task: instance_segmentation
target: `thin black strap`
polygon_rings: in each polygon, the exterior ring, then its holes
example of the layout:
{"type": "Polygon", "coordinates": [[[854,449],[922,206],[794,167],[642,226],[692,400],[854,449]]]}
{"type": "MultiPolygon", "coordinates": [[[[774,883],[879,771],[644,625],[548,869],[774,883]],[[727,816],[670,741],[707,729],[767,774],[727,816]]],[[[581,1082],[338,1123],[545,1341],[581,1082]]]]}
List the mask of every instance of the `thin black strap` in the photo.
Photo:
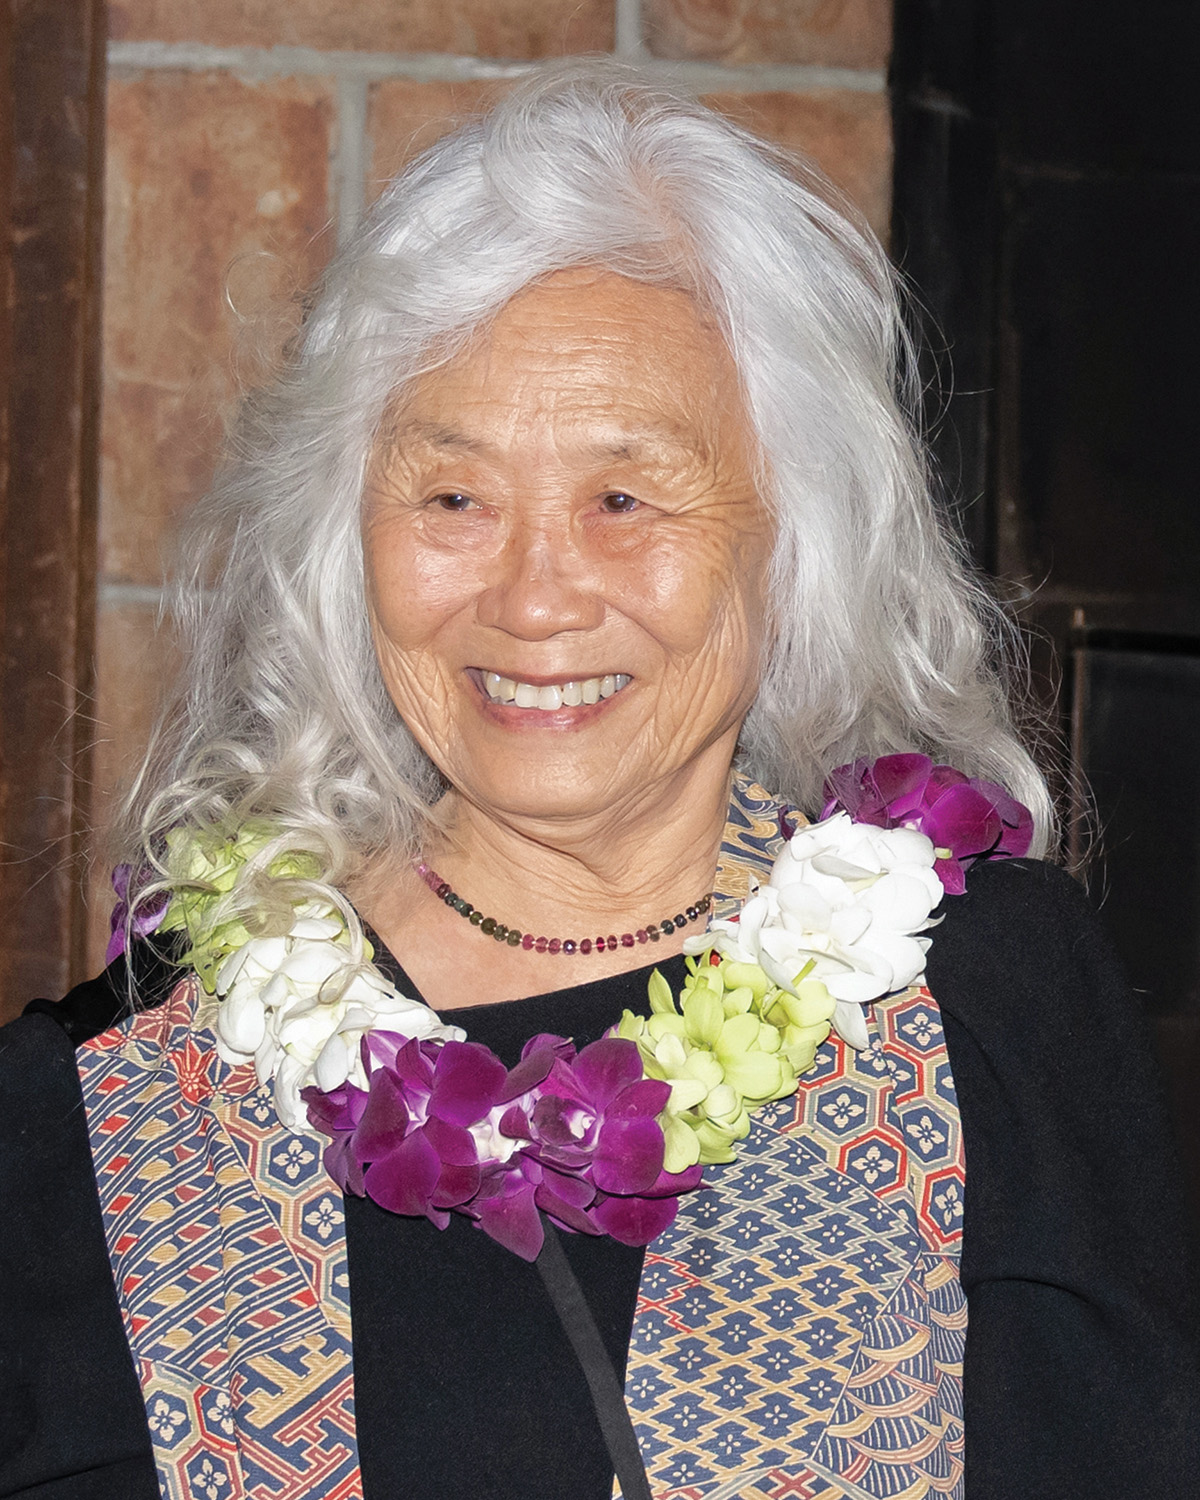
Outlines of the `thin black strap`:
{"type": "Polygon", "coordinates": [[[653,1500],[642,1457],[617,1374],[581,1288],[571,1268],[554,1226],[543,1217],[545,1244],[535,1263],[587,1381],[605,1442],[621,1490],[622,1500],[653,1500]]]}

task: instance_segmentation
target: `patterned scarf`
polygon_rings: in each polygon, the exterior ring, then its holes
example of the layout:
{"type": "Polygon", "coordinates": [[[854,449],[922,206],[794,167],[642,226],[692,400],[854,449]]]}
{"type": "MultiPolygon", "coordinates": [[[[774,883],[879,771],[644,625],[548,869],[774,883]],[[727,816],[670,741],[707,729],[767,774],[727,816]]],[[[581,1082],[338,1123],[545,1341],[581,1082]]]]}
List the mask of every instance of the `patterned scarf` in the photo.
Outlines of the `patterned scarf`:
{"type": "MultiPolygon", "coordinates": [[[[962,1499],[962,1365],[967,1313],[958,1278],[964,1175],[961,1128],[938,1009],[927,992],[913,987],[872,1007],[870,1049],[857,1053],[832,1036],[795,1096],[758,1111],[735,1164],[706,1170],[707,1190],[684,1199],[676,1222],[647,1252],[630,1348],[625,1392],[656,1500],[962,1499]]],[[[141,1379],[163,1494],[174,1500],[338,1500],[363,1494],[356,1450],[349,1295],[342,1199],[320,1166],[321,1142],[281,1130],[268,1087],[218,1059],[209,1031],[194,1026],[198,982],[188,977],[165,1003],[88,1042],[78,1056],[107,1240],[131,1348],[141,1379]]],[[[714,915],[727,916],[745,900],[751,878],[765,879],[783,842],[780,805],[754,783],[736,777],[718,871],[714,915]]]]}

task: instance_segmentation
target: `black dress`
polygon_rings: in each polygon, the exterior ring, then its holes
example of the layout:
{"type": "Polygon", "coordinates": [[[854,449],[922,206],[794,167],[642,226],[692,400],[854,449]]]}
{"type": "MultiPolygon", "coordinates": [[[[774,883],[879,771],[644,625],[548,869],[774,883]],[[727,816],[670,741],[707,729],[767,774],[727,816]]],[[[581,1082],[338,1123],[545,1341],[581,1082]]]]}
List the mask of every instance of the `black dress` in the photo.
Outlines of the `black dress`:
{"type": "MultiPolygon", "coordinates": [[[[1116,1500],[1200,1496],[1200,1375],[1196,1353],[1195,1286],[1162,1106],[1139,1014],[1083,895],[1060,871],[1023,861],[977,867],[966,896],[949,903],[931,950],[927,981],[940,1006],[960,1104],[968,1164],[962,1276],[970,1311],[965,1368],[967,1500],[1116,1500]]],[[[355,1379],[360,1457],[366,1500],[421,1500],[453,1494],[492,1500],[608,1500],[612,1475],[587,1390],[537,1273],[459,1220],[443,1233],[350,1199],[346,1221],[355,1329],[355,1379]]],[[[53,1007],[42,1002],[0,1034],[0,1175],[5,1231],[0,1237],[0,1495],[66,1500],[149,1500],[158,1493],[141,1397],[125,1342],[103,1238],[72,1047],[111,1024],[126,993],[121,963],[53,1007]]],[[[546,996],[455,1014],[510,1063],[524,1038],[541,1029],[589,1040],[645,998],[645,970],[546,996]]],[[[642,1254],[605,1240],[563,1237],[615,1367],[624,1367],[642,1254]]],[[[169,981],[146,972],[147,993],[169,981]]]]}

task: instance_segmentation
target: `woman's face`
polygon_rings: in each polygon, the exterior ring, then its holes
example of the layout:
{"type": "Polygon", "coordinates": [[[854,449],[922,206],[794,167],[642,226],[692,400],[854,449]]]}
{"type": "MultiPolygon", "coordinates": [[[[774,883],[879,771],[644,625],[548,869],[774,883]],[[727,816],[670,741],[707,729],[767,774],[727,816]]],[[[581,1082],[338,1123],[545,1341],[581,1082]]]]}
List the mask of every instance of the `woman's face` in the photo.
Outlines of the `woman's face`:
{"type": "Polygon", "coordinates": [[[754,481],[754,450],[734,368],[722,338],[687,295],[595,271],[560,272],[516,296],[466,351],[416,382],[394,413],[370,480],[364,530],[369,608],[379,661],[390,695],[411,731],[454,788],[492,816],[554,821],[618,810],[704,760],[723,772],[756,689],[766,629],[765,581],[772,532],[754,481]]]}

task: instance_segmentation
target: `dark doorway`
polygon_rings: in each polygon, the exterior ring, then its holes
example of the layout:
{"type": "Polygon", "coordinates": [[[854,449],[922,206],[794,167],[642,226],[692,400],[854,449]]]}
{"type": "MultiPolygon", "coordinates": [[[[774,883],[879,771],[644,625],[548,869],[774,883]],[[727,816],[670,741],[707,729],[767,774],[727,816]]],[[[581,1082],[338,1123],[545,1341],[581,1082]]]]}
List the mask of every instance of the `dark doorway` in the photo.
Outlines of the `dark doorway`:
{"type": "MultiPolygon", "coordinates": [[[[897,0],[893,88],[896,158],[894,248],[936,333],[929,368],[933,438],[946,483],[980,565],[996,574],[1033,633],[1041,689],[1062,727],[1059,777],[1082,777],[1092,788],[1097,855],[1083,870],[1154,1024],[1200,1209],[1200,827],[1190,783],[1200,767],[1200,510],[1197,486],[1200,206],[1200,7],[1167,0],[1132,7],[1111,1],[897,0]]],[[[1068,856],[1082,853],[1085,808],[1076,801],[1068,856]]]]}

